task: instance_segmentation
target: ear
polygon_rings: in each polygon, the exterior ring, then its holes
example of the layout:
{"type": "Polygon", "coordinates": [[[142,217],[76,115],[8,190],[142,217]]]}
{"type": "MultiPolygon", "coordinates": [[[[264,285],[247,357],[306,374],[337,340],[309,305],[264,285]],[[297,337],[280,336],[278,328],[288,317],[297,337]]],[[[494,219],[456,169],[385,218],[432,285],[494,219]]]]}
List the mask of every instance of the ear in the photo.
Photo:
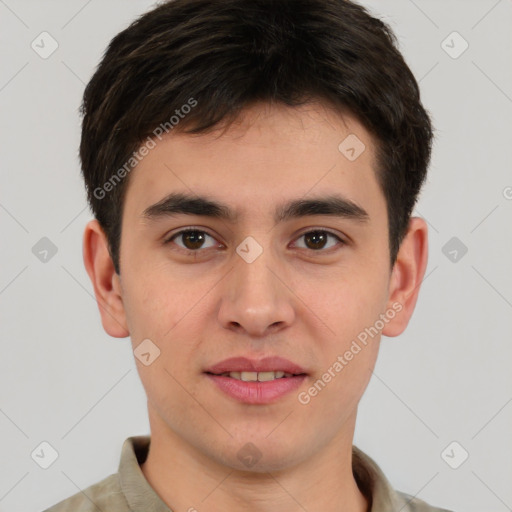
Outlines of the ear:
{"type": "Polygon", "coordinates": [[[409,223],[408,230],[401,244],[391,275],[389,287],[388,309],[398,313],[386,325],[382,331],[383,335],[391,337],[400,335],[407,326],[414,310],[427,265],[428,257],[428,230],[426,222],[420,217],[412,217],[409,223]]]}
{"type": "Polygon", "coordinates": [[[83,254],[84,264],[93,286],[102,321],[103,329],[111,336],[121,338],[129,336],[129,331],[127,327],[125,311],[122,298],[120,277],[115,271],[113,262],[108,249],[108,242],[105,234],[98,221],[94,219],[86,225],[83,238],[83,254]]]}

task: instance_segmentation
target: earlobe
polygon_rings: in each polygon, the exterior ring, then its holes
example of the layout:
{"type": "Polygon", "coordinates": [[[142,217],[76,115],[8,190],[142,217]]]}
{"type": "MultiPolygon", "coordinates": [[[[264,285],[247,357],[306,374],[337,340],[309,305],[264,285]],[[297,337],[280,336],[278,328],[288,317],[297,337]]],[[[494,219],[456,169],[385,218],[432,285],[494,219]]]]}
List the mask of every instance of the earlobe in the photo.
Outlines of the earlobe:
{"type": "Polygon", "coordinates": [[[129,336],[129,331],[127,327],[125,311],[121,293],[120,278],[116,273],[108,249],[108,242],[105,234],[98,221],[94,219],[86,225],[83,238],[83,258],[85,267],[93,286],[104,329],[111,336],[121,338],[129,336]]]}
{"type": "Polygon", "coordinates": [[[401,334],[406,328],[413,313],[427,266],[428,258],[428,228],[425,221],[417,216],[410,219],[408,230],[401,244],[396,261],[394,265],[390,281],[389,290],[388,308],[393,309],[398,313],[388,322],[382,331],[383,335],[392,337],[401,334]]]}

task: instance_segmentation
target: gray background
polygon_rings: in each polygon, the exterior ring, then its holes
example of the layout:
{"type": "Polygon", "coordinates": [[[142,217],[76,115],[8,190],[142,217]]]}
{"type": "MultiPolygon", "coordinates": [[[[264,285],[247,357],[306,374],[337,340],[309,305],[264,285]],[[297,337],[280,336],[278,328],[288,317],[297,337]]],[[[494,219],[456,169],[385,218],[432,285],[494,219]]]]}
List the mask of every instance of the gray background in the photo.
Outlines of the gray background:
{"type": "MultiPolygon", "coordinates": [[[[416,311],[407,331],[398,338],[384,338],[375,373],[360,407],[355,443],[376,460],[396,488],[455,511],[512,511],[512,376],[511,367],[512,249],[511,222],[512,200],[511,147],[512,89],[511,0],[449,1],[376,0],[363,3],[390,24],[399,38],[402,52],[421,85],[423,102],[432,114],[437,133],[429,179],[415,211],[430,224],[430,259],[416,311]],[[457,470],[448,466],[460,463],[463,449],[470,456],[457,470]],[[453,451],[442,452],[455,440],[458,444],[453,451]],[[455,58],[465,44],[456,31],[470,46],[455,58]]],[[[0,379],[0,432],[1,436],[0,511],[38,512],[116,471],[122,442],[127,436],[149,433],[144,392],[137,374],[129,339],[111,339],[102,329],[93,290],[83,266],[81,251],[83,227],[91,217],[86,205],[77,156],[80,119],[77,111],[83,90],[110,39],[138,15],[152,7],[153,1],[44,1],[0,0],[0,85],[1,161],[0,218],[2,239],[0,286],[1,336],[0,379]],[[49,469],[42,469],[30,455],[45,440],[59,453],[49,469]],[[46,30],[60,46],[44,60],[30,46],[46,30]],[[43,261],[31,249],[45,236],[58,248],[43,261]]]]}

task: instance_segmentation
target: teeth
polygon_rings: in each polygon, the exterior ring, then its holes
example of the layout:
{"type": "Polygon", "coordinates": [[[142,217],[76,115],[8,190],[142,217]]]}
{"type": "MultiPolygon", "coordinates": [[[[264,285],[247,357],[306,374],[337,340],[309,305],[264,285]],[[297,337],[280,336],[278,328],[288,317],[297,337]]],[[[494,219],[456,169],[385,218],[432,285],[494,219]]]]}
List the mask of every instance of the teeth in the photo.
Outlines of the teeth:
{"type": "Polygon", "coordinates": [[[262,382],[269,381],[285,377],[290,377],[294,376],[290,373],[285,373],[284,371],[252,372],[226,372],[221,375],[224,376],[228,376],[235,379],[244,381],[249,382],[253,382],[257,381],[262,382]]]}
{"type": "Polygon", "coordinates": [[[257,375],[257,380],[261,382],[274,380],[276,377],[276,373],[272,371],[268,371],[270,372],[259,372],[257,375]]]}

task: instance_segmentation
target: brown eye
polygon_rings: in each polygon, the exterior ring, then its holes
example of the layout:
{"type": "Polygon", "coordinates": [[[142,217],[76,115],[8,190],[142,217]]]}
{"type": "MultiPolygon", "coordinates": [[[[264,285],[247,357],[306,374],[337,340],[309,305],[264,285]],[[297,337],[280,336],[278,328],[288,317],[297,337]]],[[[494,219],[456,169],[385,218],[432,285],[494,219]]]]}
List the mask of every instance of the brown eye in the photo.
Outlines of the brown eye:
{"type": "Polygon", "coordinates": [[[182,239],[186,248],[192,250],[201,248],[204,242],[205,238],[204,233],[197,231],[190,231],[183,234],[182,239]]]}
{"type": "Polygon", "coordinates": [[[178,247],[188,250],[192,251],[196,251],[203,248],[213,247],[215,243],[207,247],[203,246],[208,237],[214,241],[214,239],[210,235],[203,231],[199,230],[184,230],[177,233],[170,238],[166,243],[174,241],[178,247]],[[181,241],[181,244],[177,243],[175,240],[181,241]]]}
{"type": "Polygon", "coordinates": [[[325,233],[319,232],[313,232],[305,235],[306,246],[311,249],[320,249],[324,247],[327,241],[327,237],[325,233]]]}
{"type": "MultiPolygon", "coordinates": [[[[337,240],[339,243],[343,244],[343,241],[337,236],[327,231],[317,230],[305,233],[298,238],[300,239],[304,239],[304,244],[303,248],[309,249],[314,251],[318,251],[326,248],[329,239],[330,238],[337,240]]],[[[336,242],[327,247],[330,248],[336,245],[336,242]]]]}

